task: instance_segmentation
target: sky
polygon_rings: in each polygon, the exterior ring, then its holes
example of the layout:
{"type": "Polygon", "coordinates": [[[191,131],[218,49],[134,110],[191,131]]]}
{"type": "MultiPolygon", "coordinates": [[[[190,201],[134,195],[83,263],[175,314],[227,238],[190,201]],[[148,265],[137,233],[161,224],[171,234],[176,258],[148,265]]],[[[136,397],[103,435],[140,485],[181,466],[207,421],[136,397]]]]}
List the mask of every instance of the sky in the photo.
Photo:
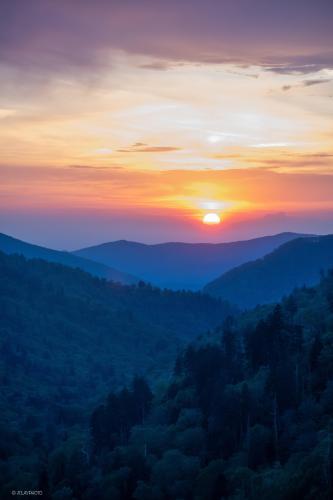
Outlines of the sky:
{"type": "Polygon", "coordinates": [[[2,0],[0,23],[0,231],[23,239],[55,248],[72,249],[111,240],[124,239],[155,243],[165,241],[229,241],[288,231],[325,234],[333,231],[333,4],[328,0],[282,0],[275,2],[260,0],[94,0],[2,0]],[[221,224],[213,226],[202,225],[202,218],[209,211],[221,216],[221,224]]]}

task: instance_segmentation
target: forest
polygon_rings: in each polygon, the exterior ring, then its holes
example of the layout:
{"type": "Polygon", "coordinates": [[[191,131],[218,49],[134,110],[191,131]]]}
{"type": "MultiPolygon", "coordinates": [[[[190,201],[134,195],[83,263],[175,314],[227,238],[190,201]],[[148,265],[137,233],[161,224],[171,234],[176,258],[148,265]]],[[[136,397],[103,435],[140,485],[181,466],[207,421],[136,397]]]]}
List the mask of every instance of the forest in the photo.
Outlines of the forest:
{"type": "Polygon", "coordinates": [[[41,490],[45,499],[172,500],[266,499],[273,500],[325,500],[332,497],[333,451],[333,271],[327,271],[318,286],[298,288],[278,304],[261,306],[244,313],[202,294],[162,291],[143,283],[128,287],[111,284],[80,271],[41,261],[0,254],[1,290],[1,377],[2,381],[0,443],[1,498],[10,498],[10,490],[41,490]],[[128,376],[120,378],[124,368],[128,376]]]}
{"type": "MultiPolygon", "coordinates": [[[[333,449],[332,445],[333,383],[333,271],[322,279],[319,287],[299,289],[274,307],[258,308],[239,320],[227,319],[222,327],[214,332],[214,342],[190,344],[178,357],[172,380],[164,390],[153,395],[144,381],[134,380],[132,386],[117,393],[111,393],[102,405],[97,407],[91,417],[91,460],[101,479],[97,484],[85,484],[84,489],[101,498],[134,499],[253,499],[332,499],[333,449]]],[[[80,495],[78,483],[72,480],[68,486],[75,495],[80,495]]]]}
{"type": "Polygon", "coordinates": [[[0,469],[1,499],[12,489],[25,489],[35,487],[40,463],[61,443],[85,439],[90,415],[96,405],[101,402],[108,392],[124,386],[136,375],[144,374],[153,386],[169,379],[176,355],[187,343],[201,333],[216,328],[234,309],[227,304],[200,293],[160,290],[142,282],[137,285],[124,286],[94,277],[84,271],[37,259],[28,260],[18,255],[6,255],[0,252],[0,378],[1,382],[0,451],[0,469]]]}

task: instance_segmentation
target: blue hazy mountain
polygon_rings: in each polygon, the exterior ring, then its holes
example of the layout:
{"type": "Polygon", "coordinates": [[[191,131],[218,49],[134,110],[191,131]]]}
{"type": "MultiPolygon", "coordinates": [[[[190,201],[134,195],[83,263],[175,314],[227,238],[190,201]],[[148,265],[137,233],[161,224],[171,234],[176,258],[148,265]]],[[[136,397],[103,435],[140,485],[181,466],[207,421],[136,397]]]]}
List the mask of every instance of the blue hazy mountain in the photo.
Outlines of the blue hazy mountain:
{"type": "Polygon", "coordinates": [[[208,282],[230,269],[245,262],[259,258],[270,252],[282,244],[301,236],[297,234],[285,232],[277,235],[261,237],[245,241],[215,244],[199,243],[167,243],[151,245],[123,240],[103,244],[82,249],[74,252],[75,255],[89,259],[124,270],[158,286],[174,289],[200,289],[208,282]]]}
{"type": "Polygon", "coordinates": [[[248,308],[256,305],[278,301],[285,295],[289,293],[296,287],[300,287],[304,285],[313,285],[319,282],[321,273],[333,266],[333,235],[299,238],[284,244],[271,253],[260,259],[246,263],[227,272],[217,279],[207,284],[203,290],[211,295],[225,299],[241,307],[248,308]]]}
{"type": "Polygon", "coordinates": [[[123,273],[104,264],[92,261],[85,258],[76,256],[68,252],[58,251],[28,243],[4,234],[0,233],[0,251],[1,251],[7,254],[19,254],[24,256],[29,259],[37,258],[61,264],[75,268],[79,268],[95,276],[118,282],[125,284],[132,284],[138,282],[137,278],[127,273],[123,273]]]}

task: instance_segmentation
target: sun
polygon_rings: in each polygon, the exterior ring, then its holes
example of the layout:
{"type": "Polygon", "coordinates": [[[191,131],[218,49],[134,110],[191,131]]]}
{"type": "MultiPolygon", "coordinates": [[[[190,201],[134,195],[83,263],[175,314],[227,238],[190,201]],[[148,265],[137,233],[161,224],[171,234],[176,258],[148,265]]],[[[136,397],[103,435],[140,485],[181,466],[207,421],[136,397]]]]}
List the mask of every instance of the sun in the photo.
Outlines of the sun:
{"type": "Polygon", "coordinates": [[[204,215],[203,219],[203,223],[209,225],[216,225],[220,223],[221,221],[221,220],[218,214],[214,213],[208,213],[204,215]]]}

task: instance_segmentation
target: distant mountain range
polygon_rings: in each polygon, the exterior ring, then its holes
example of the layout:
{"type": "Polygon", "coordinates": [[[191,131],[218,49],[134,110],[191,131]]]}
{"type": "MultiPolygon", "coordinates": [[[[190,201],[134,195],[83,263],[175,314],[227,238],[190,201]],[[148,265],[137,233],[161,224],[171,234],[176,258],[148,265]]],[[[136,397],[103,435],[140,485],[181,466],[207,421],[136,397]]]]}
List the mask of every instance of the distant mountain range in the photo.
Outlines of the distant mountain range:
{"type": "Polygon", "coordinates": [[[204,287],[203,291],[212,295],[229,301],[243,308],[250,308],[259,304],[271,303],[279,300],[285,295],[289,293],[296,287],[300,287],[304,285],[313,285],[319,282],[321,272],[333,267],[333,235],[299,238],[284,244],[263,258],[239,266],[227,272],[217,279],[211,282],[204,287]]]}
{"type": "Polygon", "coordinates": [[[185,243],[167,243],[150,245],[122,240],[82,249],[72,253],[77,256],[93,260],[102,264],[120,269],[135,275],[146,281],[163,288],[180,289],[200,289],[208,282],[234,267],[249,261],[262,257],[281,245],[302,235],[284,232],[280,234],[243,241],[216,244],[202,243],[197,244],[185,243]]]}
{"type": "Polygon", "coordinates": [[[42,259],[51,262],[58,263],[75,268],[79,268],[95,276],[118,282],[125,284],[132,284],[138,282],[137,278],[129,274],[120,272],[117,270],[104,264],[92,261],[88,259],[74,255],[68,252],[58,251],[31,244],[25,242],[7,235],[0,233],[0,251],[1,251],[7,254],[19,254],[29,259],[36,258],[42,259]]]}

